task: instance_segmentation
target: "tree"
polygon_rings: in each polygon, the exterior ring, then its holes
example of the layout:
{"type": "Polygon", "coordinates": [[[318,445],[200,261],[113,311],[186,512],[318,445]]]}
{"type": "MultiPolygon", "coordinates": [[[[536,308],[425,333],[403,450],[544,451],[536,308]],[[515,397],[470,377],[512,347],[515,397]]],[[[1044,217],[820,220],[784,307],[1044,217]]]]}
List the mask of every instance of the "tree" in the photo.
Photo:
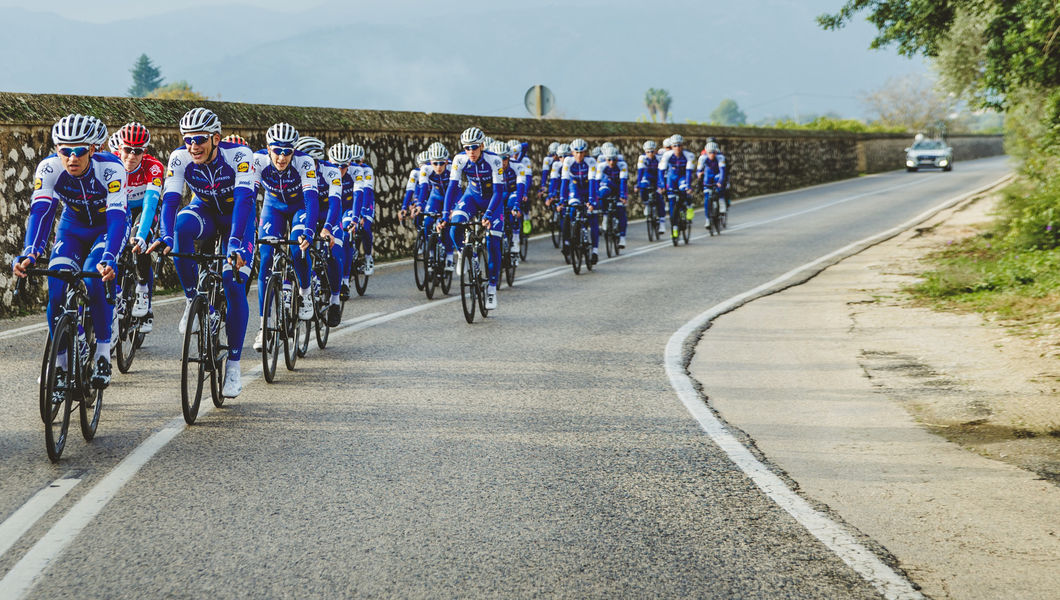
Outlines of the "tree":
{"type": "Polygon", "coordinates": [[[672,103],[672,99],[668,91],[664,89],[649,88],[645,94],[644,103],[650,114],[652,122],[659,122],[657,121],[667,122],[669,118],[669,111],[672,103]]]}
{"type": "Polygon", "coordinates": [[[672,104],[672,98],[667,90],[663,89],[659,89],[657,92],[657,103],[662,123],[670,122],[670,108],[672,104]]]}
{"type": "Polygon", "coordinates": [[[163,81],[158,68],[154,66],[149,58],[146,54],[141,54],[134,65],[130,70],[134,84],[128,90],[129,95],[133,97],[145,97],[161,85],[163,81]]]}
{"type": "Polygon", "coordinates": [[[938,91],[929,78],[923,75],[910,75],[903,77],[893,77],[887,80],[883,87],[864,95],[863,100],[877,124],[884,127],[899,127],[912,132],[931,130],[945,125],[957,108],[957,100],[954,96],[938,91]]]}
{"type": "Polygon", "coordinates": [[[174,100],[208,100],[207,97],[193,90],[191,86],[188,82],[182,80],[159,87],[145,96],[148,98],[174,100]]]}
{"type": "Polygon", "coordinates": [[[710,119],[712,123],[729,126],[746,125],[746,114],[740,110],[736,101],[731,99],[724,99],[710,115],[710,119]]]}

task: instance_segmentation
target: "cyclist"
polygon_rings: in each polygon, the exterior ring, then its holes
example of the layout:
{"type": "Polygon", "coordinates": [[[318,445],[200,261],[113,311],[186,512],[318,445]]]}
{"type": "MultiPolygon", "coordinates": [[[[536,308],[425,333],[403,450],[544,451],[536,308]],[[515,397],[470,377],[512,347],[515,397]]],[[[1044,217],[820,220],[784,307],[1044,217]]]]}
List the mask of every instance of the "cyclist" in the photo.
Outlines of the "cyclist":
{"type": "MultiPolygon", "coordinates": [[[[258,239],[278,239],[289,229],[290,240],[299,240],[298,251],[292,251],[292,262],[302,300],[296,317],[301,320],[310,320],[314,314],[307,251],[313,237],[313,228],[318,220],[319,207],[316,166],[312,158],[293,147],[300,136],[294,127],[286,123],[276,123],[266,131],[267,148],[257,151],[254,155],[255,180],[264,190],[264,200],[259,221],[258,239]]],[[[262,245],[259,264],[258,285],[259,315],[263,320],[252,346],[258,351],[263,336],[264,302],[267,280],[271,273],[274,246],[262,245]]]]}
{"type": "Polygon", "coordinates": [[[605,144],[602,148],[601,156],[604,162],[596,168],[597,194],[598,202],[602,211],[607,211],[610,202],[616,202],[616,213],[618,218],[619,248],[625,248],[626,244],[627,222],[627,213],[626,209],[627,197],[628,167],[624,161],[620,161],[620,156],[615,146],[605,144]]]}
{"type": "MultiPolygon", "coordinates": [[[[475,214],[481,214],[482,225],[490,229],[488,248],[488,271],[489,279],[486,296],[486,309],[494,309],[497,305],[497,290],[501,261],[501,247],[500,238],[503,234],[505,182],[501,157],[486,151],[484,133],[478,127],[470,127],[461,134],[461,143],[465,151],[454,158],[450,173],[450,180],[446,191],[444,215],[437,225],[440,232],[447,224],[447,218],[453,223],[450,236],[457,253],[463,249],[466,224],[475,214]],[[467,181],[466,189],[460,194],[460,181],[466,177],[467,181]]],[[[460,274],[461,264],[457,256],[457,274],[460,274]]]]}
{"type": "MultiPolygon", "coordinates": [[[[729,209],[728,200],[725,196],[725,187],[727,183],[726,161],[717,142],[712,139],[705,144],[704,153],[699,158],[697,170],[697,175],[703,182],[704,186],[712,186],[718,189],[720,214],[724,214],[729,209]]],[[[706,220],[705,228],[710,229],[710,218],[709,195],[704,193],[704,201],[706,220]]]]}
{"type": "MultiPolygon", "coordinates": [[[[353,164],[359,169],[355,179],[359,184],[359,194],[356,190],[348,227],[354,231],[359,227],[365,232],[365,254],[364,275],[372,275],[374,271],[374,262],[372,254],[374,238],[373,231],[373,225],[375,218],[375,205],[374,172],[371,166],[365,162],[365,149],[357,144],[353,148],[353,164]]],[[[350,269],[353,261],[353,244],[349,245],[347,256],[346,270],[350,269]]]]}
{"type": "Polygon", "coordinates": [[[551,142],[548,147],[547,152],[542,161],[542,165],[539,190],[537,195],[542,198],[548,194],[550,176],[553,164],[558,158],[558,154],[559,142],[551,142]]]}
{"type": "Polygon", "coordinates": [[[152,240],[151,232],[155,225],[154,219],[161,196],[165,168],[159,159],[145,152],[150,140],[150,133],[145,126],[137,122],[126,123],[115,135],[119,136],[120,148],[117,154],[126,170],[128,209],[131,223],[136,223],[131,239],[132,252],[136,255],[136,299],[131,311],[132,316],[143,319],[139,332],[148,333],[153,329],[153,315],[150,309],[154,288],[154,275],[150,258],[146,253],[148,245],[152,240]],[[141,219],[137,224],[135,215],[152,215],[151,220],[141,219]]]}
{"type": "MultiPolygon", "coordinates": [[[[430,169],[421,172],[418,190],[419,197],[417,203],[425,214],[423,225],[425,237],[435,225],[435,219],[429,213],[442,213],[444,206],[446,193],[451,174],[449,167],[449,152],[441,142],[434,142],[428,148],[427,153],[430,169]]],[[[452,240],[444,231],[441,237],[446,253],[445,269],[450,272],[454,270],[452,240]]]]}
{"type": "Polygon", "coordinates": [[[490,150],[502,158],[507,198],[505,220],[510,223],[509,232],[509,254],[513,256],[512,260],[518,265],[519,244],[523,218],[525,211],[524,202],[531,171],[525,163],[512,160],[511,143],[495,142],[490,150]]]}
{"type": "MultiPolygon", "coordinates": [[[[330,248],[340,247],[329,255],[327,267],[329,282],[333,285],[326,322],[329,327],[335,327],[341,323],[341,301],[338,286],[341,276],[341,259],[337,255],[341,253],[343,245],[341,227],[336,224],[340,219],[344,171],[342,167],[348,167],[349,157],[341,165],[333,160],[325,160],[324,142],[317,137],[300,135],[294,146],[295,150],[302,152],[314,160],[317,173],[317,192],[318,204],[317,222],[312,225],[305,224],[308,230],[319,231],[320,238],[328,243],[330,248]]],[[[303,210],[299,215],[306,216],[303,210]]]]}
{"type": "Polygon", "coordinates": [[[665,231],[665,209],[662,195],[657,192],[658,172],[658,159],[656,155],[657,146],[655,141],[649,140],[644,142],[643,147],[644,153],[638,157],[637,174],[637,184],[642,204],[646,213],[650,202],[654,204],[656,215],[658,219],[658,234],[662,235],[665,231]]]}
{"type": "MultiPolygon", "coordinates": [[[[170,154],[161,202],[161,239],[152,244],[151,250],[164,246],[163,251],[195,252],[195,240],[228,236],[225,253],[229,258],[222,274],[227,306],[226,330],[229,346],[222,395],[229,398],[237,397],[242,389],[240,374],[240,357],[245,336],[249,309],[244,285],[236,284],[232,268],[238,269],[244,281],[249,277],[254,248],[255,176],[250,148],[221,140],[221,124],[217,115],[208,109],[199,107],[188,111],[179,122],[184,144],[170,154]],[[194,195],[192,201],[177,213],[185,183],[194,195]]],[[[174,264],[187,301],[178,329],[184,334],[198,280],[198,265],[194,260],[175,258],[174,264]]],[[[154,220],[145,210],[142,220],[154,220]]]]}
{"type": "MultiPolygon", "coordinates": [[[[693,166],[697,158],[691,153],[683,149],[684,143],[683,136],[674,133],[668,140],[671,145],[671,149],[663,154],[659,161],[658,167],[659,177],[659,192],[672,191],[677,193],[669,203],[669,214],[673,217],[678,199],[687,208],[689,204],[689,192],[694,174],[693,166]]],[[[672,236],[676,237],[680,234],[676,226],[672,224],[672,236]]]]}
{"type": "MultiPolygon", "coordinates": [[[[89,309],[96,331],[97,344],[93,363],[95,367],[90,380],[93,388],[102,389],[109,385],[111,375],[110,348],[113,320],[113,308],[107,301],[103,282],[115,278],[115,262],[124,244],[127,227],[126,174],[120,160],[109,153],[96,151],[99,143],[96,118],[73,113],[60,119],[52,128],[52,139],[57,151],[40,161],[36,170],[23,251],[13,262],[13,274],[25,278],[27,269],[36,262],[48,241],[58,204],[64,206],[47,268],[98,271],[104,279],[88,279],[85,283],[92,301],[89,309]]],[[[47,313],[49,328],[53,328],[65,296],[65,283],[49,277],[47,313]]],[[[60,369],[67,370],[67,356],[60,356],[60,369]]]]}
{"type": "Polygon", "coordinates": [[[560,198],[565,199],[568,208],[567,217],[564,221],[562,233],[564,256],[570,253],[570,224],[576,211],[587,210],[591,234],[592,250],[591,263],[595,264],[598,260],[599,224],[594,211],[598,208],[596,196],[596,186],[593,180],[596,169],[596,161],[588,156],[589,150],[588,143],[583,139],[579,138],[572,141],[569,147],[573,155],[564,159],[562,169],[560,198]]]}
{"type": "Polygon", "coordinates": [[[405,194],[399,214],[399,220],[402,221],[408,216],[416,217],[422,208],[417,202],[419,196],[417,192],[420,185],[421,176],[429,165],[426,151],[417,154],[415,163],[417,164],[410,172],[409,176],[405,189],[405,194]]]}
{"type": "Polygon", "coordinates": [[[122,145],[120,134],[120,131],[115,131],[110,137],[108,141],[108,148],[110,152],[116,155],[119,155],[122,145]]]}

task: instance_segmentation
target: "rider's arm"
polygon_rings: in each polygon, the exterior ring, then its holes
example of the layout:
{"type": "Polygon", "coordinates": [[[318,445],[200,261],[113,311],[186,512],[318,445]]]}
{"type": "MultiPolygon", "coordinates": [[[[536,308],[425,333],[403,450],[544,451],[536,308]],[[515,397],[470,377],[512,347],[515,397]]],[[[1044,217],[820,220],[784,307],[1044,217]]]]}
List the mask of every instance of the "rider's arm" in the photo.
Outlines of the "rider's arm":
{"type": "Polygon", "coordinates": [[[342,181],[342,175],[339,169],[332,167],[327,170],[326,174],[322,173],[329,181],[328,204],[328,209],[325,218],[324,228],[333,233],[338,229],[341,217],[342,193],[343,186],[342,181]]]}
{"type": "Polygon", "coordinates": [[[668,166],[670,151],[667,151],[659,160],[657,170],[657,176],[658,180],[657,187],[663,189],[668,189],[666,173],[668,166]]]}
{"type": "Polygon", "coordinates": [[[464,167],[468,158],[463,154],[455,156],[450,172],[450,177],[447,189],[445,195],[443,211],[441,219],[448,222],[450,213],[454,208],[458,199],[460,191],[459,186],[464,167]]]}
{"type": "Polygon", "coordinates": [[[317,183],[318,174],[312,158],[307,155],[295,158],[301,178],[307,228],[309,237],[313,235],[313,229],[319,220],[319,194],[317,183]]]}
{"type": "Polygon", "coordinates": [[[502,159],[495,155],[490,155],[490,163],[492,167],[492,183],[493,191],[492,196],[484,216],[487,219],[492,219],[499,216],[503,219],[503,213],[504,201],[506,197],[506,185],[502,159]]]}
{"type": "Polygon", "coordinates": [[[47,158],[39,163],[34,180],[34,189],[30,209],[30,213],[27,218],[23,254],[27,256],[41,251],[51,231],[51,227],[56,211],[57,203],[53,196],[55,184],[62,170],[61,160],[56,156],[47,158]]]}
{"type": "Polygon", "coordinates": [[[560,182],[559,189],[561,201],[566,202],[569,194],[571,181],[570,169],[566,159],[564,159],[560,169],[561,173],[559,178],[560,182]]]}
{"type": "Polygon", "coordinates": [[[128,223],[126,177],[126,171],[118,164],[118,172],[108,181],[104,178],[108,190],[106,212],[107,231],[105,240],[105,249],[100,262],[115,262],[122,249],[128,223]]]}
{"type": "Polygon", "coordinates": [[[374,220],[374,172],[371,167],[366,165],[362,167],[363,175],[363,183],[362,187],[363,193],[360,198],[359,211],[355,213],[357,219],[366,218],[370,220],[374,220]]]}
{"type": "Polygon", "coordinates": [[[160,217],[161,227],[160,237],[166,246],[172,248],[174,244],[174,232],[175,216],[180,204],[185,182],[185,175],[184,166],[191,162],[190,155],[185,149],[181,148],[173,151],[170,156],[161,199],[161,213],[160,217]]]}
{"type": "Polygon", "coordinates": [[[401,208],[403,210],[408,210],[417,189],[419,169],[417,168],[412,170],[405,188],[405,193],[401,208]]]}
{"type": "Polygon", "coordinates": [[[718,172],[716,179],[717,184],[720,190],[724,190],[727,183],[727,171],[725,158],[722,154],[717,154],[718,172]]]}
{"type": "Polygon", "coordinates": [[[624,163],[620,163],[620,181],[619,179],[620,187],[619,192],[621,200],[626,200],[628,196],[628,166],[624,163]]]}
{"type": "MultiPolygon", "coordinates": [[[[231,254],[242,249],[244,240],[242,236],[246,229],[248,220],[254,217],[256,210],[256,200],[257,170],[248,162],[240,162],[233,166],[235,170],[235,187],[233,191],[234,204],[231,221],[231,228],[228,247],[226,254],[231,254]]],[[[313,194],[314,204],[316,204],[315,178],[309,182],[313,187],[313,194]]],[[[224,152],[223,148],[218,152],[224,152]]]]}

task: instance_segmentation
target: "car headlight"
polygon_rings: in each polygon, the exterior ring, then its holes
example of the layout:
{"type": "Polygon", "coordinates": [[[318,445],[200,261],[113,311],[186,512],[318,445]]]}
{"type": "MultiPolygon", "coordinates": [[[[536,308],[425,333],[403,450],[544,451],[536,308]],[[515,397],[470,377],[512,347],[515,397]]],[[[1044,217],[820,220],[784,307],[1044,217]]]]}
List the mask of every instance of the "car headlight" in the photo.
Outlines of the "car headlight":
{"type": "Polygon", "coordinates": [[[939,160],[939,165],[943,167],[945,167],[948,163],[949,161],[945,158],[943,158],[939,160]]]}
{"type": "Polygon", "coordinates": [[[911,157],[907,157],[906,164],[907,167],[913,167],[917,165],[917,162],[913,159],[911,157]]]}

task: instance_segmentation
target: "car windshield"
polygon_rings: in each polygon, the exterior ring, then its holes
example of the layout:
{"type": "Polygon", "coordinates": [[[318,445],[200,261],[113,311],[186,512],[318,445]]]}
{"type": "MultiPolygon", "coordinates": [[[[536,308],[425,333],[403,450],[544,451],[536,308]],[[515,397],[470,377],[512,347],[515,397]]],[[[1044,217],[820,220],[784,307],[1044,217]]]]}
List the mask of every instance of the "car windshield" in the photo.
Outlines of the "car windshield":
{"type": "Polygon", "coordinates": [[[935,140],[924,140],[917,142],[913,145],[913,149],[924,150],[932,150],[941,149],[945,147],[943,142],[935,140]]]}

